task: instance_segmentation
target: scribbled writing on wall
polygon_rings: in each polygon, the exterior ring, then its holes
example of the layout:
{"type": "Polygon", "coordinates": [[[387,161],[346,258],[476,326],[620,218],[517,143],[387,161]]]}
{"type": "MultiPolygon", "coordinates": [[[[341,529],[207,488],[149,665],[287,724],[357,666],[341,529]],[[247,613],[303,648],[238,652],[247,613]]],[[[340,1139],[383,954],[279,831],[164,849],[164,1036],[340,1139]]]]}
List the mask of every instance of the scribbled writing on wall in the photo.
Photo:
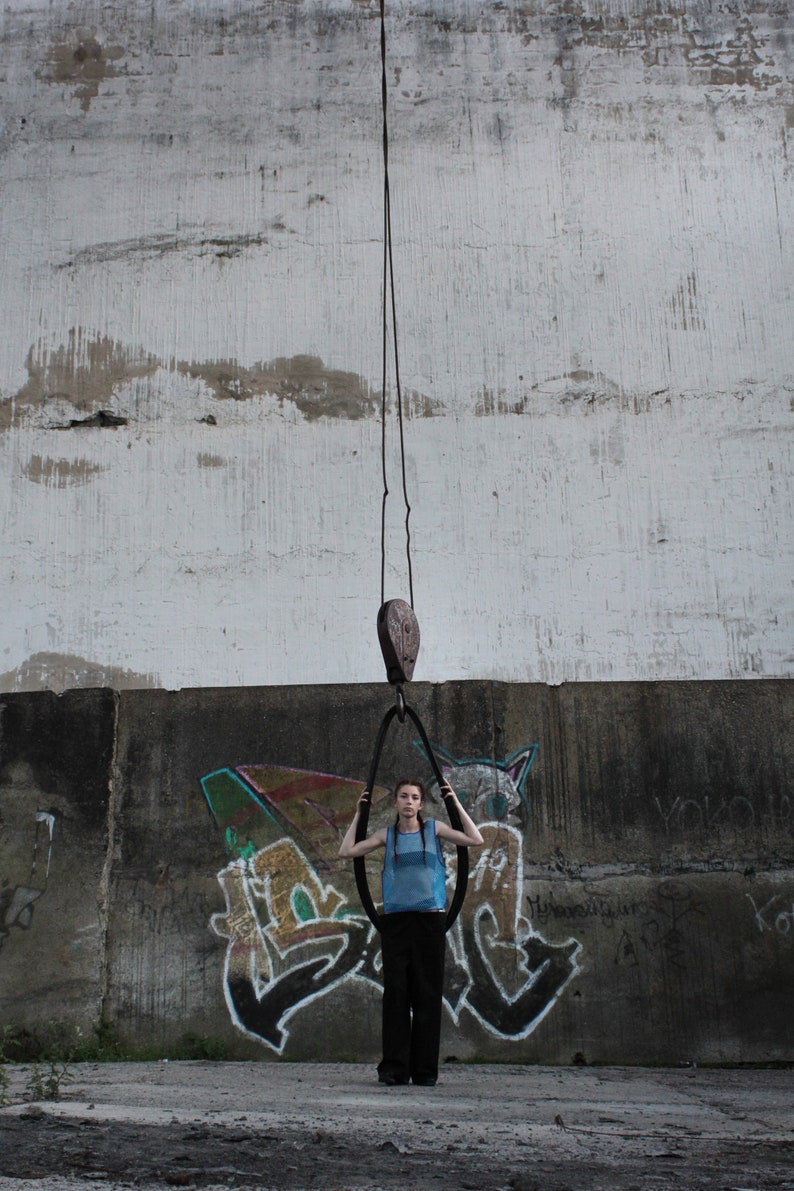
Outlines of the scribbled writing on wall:
{"type": "Polygon", "coordinates": [[[761,827],[777,827],[791,823],[792,803],[789,796],[784,793],[759,806],[751,796],[739,795],[728,798],[710,798],[708,794],[685,797],[677,796],[665,806],[657,797],[654,804],[663,822],[666,834],[719,829],[728,829],[734,832],[743,832],[749,829],[761,827]]]}
{"type": "Polygon", "coordinates": [[[607,930],[615,929],[614,963],[631,968],[640,966],[642,957],[655,954],[662,955],[671,968],[684,971],[687,962],[685,942],[686,926],[706,914],[704,904],[687,882],[679,880],[664,880],[644,897],[628,896],[602,890],[586,890],[583,899],[556,901],[553,890],[544,894],[530,893],[526,900],[529,917],[533,924],[545,926],[550,923],[569,925],[586,920],[595,920],[607,930]]]}
{"type": "Polygon", "coordinates": [[[55,815],[47,811],[37,810],[34,815],[32,848],[30,854],[30,868],[24,879],[16,880],[5,871],[0,871],[0,950],[14,928],[24,930],[30,929],[34,916],[35,904],[46,891],[50,870],[55,829],[55,815]]]}
{"type": "Polygon", "coordinates": [[[794,895],[777,894],[758,904],[752,895],[747,892],[746,896],[751,903],[753,910],[755,923],[760,933],[774,932],[780,935],[789,936],[794,942],[794,895]]]}
{"type": "MultiPolygon", "coordinates": [[[[200,779],[204,794],[225,841],[229,861],[217,875],[227,903],[224,911],[213,916],[210,928],[225,941],[224,994],[235,1027],[281,1054],[289,1038],[293,1018],[340,983],[355,978],[381,988],[380,950],[377,933],[359,906],[351,864],[338,860],[337,850],[355,809],[363,783],[344,777],[274,766],[245,765],[216,771],[200,779]]],[[[444,1002],[456,1024],[467,1010],[492,1034],[505,1039],[526,1038],[549,1011],[578,968],[579,943],[573,937],[558,945],[547,942],[523,915],[523,836],[519,826],[527,811],[524,783],[537,747],[532,745],[500,764],[486,761],[460,761],[444,753],[444,769],[481,829],[486,843],[473,864],[465,906],[451,933],[444,1002]]],[[[374,790],[372,822],[387,815],[390,803],[385,790],[374,790]]],[[[454,883],[454,864],[450,864],[449,882],[454,883]]]]}

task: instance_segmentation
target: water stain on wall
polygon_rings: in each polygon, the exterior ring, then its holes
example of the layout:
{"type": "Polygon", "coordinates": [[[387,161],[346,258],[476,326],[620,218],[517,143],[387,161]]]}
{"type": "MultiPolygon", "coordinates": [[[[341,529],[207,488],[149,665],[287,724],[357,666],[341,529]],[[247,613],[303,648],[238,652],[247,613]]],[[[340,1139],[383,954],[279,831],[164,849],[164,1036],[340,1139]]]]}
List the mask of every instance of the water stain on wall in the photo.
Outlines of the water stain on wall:
{"type": "Polygon", "coordinates": [[[101,83],[107,79],[117,77],[118,72],[112,63],[124,56],[124,48],[118,45],[103,46],[91,35],[76,40],[53,45],[48,60],[48,70],[44,77],[51,83],[74,85],[73,96],[79,100],[83,111],[88,112],[92,100],[97,97],[101,83]]]}
{"type": "Polygon", "coordinates": [[[0,691],[8,693],[50,690],[57,694],[76,688],[86,689],[109,688],[114,690],[159,689],[161,685],[154,675],[145,675],[115,666],[108,666],[74,655],[43,651],[34,654],[18,667],[0,675],[0,691]]]}
{"type": "MultiPolygon", "coordinates": [[[[25,362],[29,379],[12,398],[0,402],[0,432],[29,422],[34,410],[41,429],[115,428],[135,419],[114,406],[119,389],[136,379],[150,376],[163,367],[203,383],[217,401],[247,401],[268,397],[293,405],[308,422],[323,418],[358,419],[378,416],[381,408],[380,393],[371,389],[366,380],[355,373],[328,368],[318,356],[298,355],[245,367],[234,360],[203,362],[176,361],[167,365],[155,355],[79,328],[70,330],[67,343],[52,349],[43,339],[30,348],[25,362]]],[[[440,403],[417,391],[404,392],[404,412],[407,417],[432,417],[442,411],[440,403]]],[[[39,465],[32,462],[30,478],[46,480],[39,465]]],[[[214,414],[201,419],[209,424],[218,424],[214,414]]],[[[201,466],[214,466],[205,459],[201,466]]]]}
{"type": "Polygon", "coordinates": [[[29,379],[13,398],[0,404],[0,432],[20,423],[26,409],[48,407],[52,410],[53,418],[48,428],[59,429],[88,424],[111,427],[123,423],[124,419],[106,410],[118,388],[132,379],[150,375],[161,365],[157,358],[98,334],[93,337],[79,328],[70,330],[67,343],[52,350],[42,340],[31,348],[25,361],[29,379]],[[89,420],[67,415],[71,413],[86,414],[89,420]]]}
{"type": "Polygon", "coordinates": [[[194,379],[201,379],[220,400],[244,401],[267,395],[277,397],[279,404],[292,403],[309,421],[324,417],[359,419],[374,416],[379,408],[379,400],[363,378],[353,373],[327,368],[319,357],[299,355],[288,358],[280,358],[246,368],[233,361],[210,363],[179,363],[178,370],[194,379]]]}
{"type": "Polygon", "coordinates": [[[82,485],[89,482],[99,473],[108,469],[83,459],[70,460],[62,458],[56,459],[39,455],[33,455],[30,460],[22,469],[24,476],[33,482],[59,488],[82,485]]]}

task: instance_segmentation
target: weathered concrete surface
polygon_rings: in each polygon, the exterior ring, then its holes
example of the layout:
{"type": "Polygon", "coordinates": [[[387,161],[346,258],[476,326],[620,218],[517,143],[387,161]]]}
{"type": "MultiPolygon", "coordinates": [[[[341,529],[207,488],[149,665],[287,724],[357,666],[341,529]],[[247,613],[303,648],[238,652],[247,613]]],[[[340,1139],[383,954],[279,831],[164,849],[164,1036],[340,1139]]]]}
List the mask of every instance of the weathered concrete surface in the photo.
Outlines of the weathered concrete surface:
{"type": "MultiPolygon", "coordinates": [[[[789,775],[794,769],[794,695],[791,682],[518,686],[486,683],[412,684],[410,694],[440,761],[482,830],[487,845],[473,857],[468,897],[450,939],[442,1056],[514,1062],[767,1062],[794,1058],[790,995],[794,973],[794,834],[789,775]]],[[[186,1032],[223,1040],[235,1058],[373,1059],[379,1048],[380,969],[377,939],[361,910],[351,868],[335,854],[369,769],[376,730],[393,694],[384,685],[332,687],[4,696],[0,791],[4,928],[0,965],[0,1002],[4,1022],[36,1025],[54,1017],[85,1028],[103,1014],[127,1046],[175,1047],[186,1032]],[[53,815],[50,881],[24,921],[12,918],[18,888],[29,886],[31,843],[42,807],[53,815]]],[[[373,826],[388,813],[382,789],[403,773],[429,774],[410,720],[390,730],[379,773],[373,826]]],[[[375,860],[368,881],[377,899],[380,878],[375,860]]]]}
{"type": "MultiPolygon", "coordinates": [[[[60,1103],[0,1110],[0,1189],[22,1191],[34,1180],[39,1191],[79,1191],[87,1178],[102,1191],[129,1186],[246,1187],[304,1189],[433,1187],[475,1191],[634,1191],[639,1187],[716,1191],[794,1187],[791,1071],[568,1069],[516,1066],[446,1067],[437,1088],[379,1088],[370,1067],[329,1064],[170,1064],[79,1066],[60,1103]]],[[[13,1091],[22,1094],[23,1072],[14,1072],[13,1091]]]]}
{"type": "MultiPolygon", "coordinates": [[[[417,678],[557,682],[791,677],[794,615],[791,296],[794,196],[791,180],[794,62],[790,0],[731,6],[711,0],[605,0],[546,5],[493,0],[389,0],[388,33],[393,227],[416,589],[424,645],[417,678]]],[[[0,250],[4,314],[0,328],[0,504],[6,565],[0,571],[0,689],[169,688],[377,681],[382,671],[371,628],[379,601],[381,190],[378,6],[354,0],[74,1],[10,0],[0,12],[0,250]]],[[[387,518],[387,596],[406,596],[401,504],[395,494],[387,518]]],[[[393,494],[399,487],[394,433],[387,453],[393,494]]]]}
{"type": "Polygon", "coordinates": [[[110,806],[117,710],[113,691],[74,691],[60,697],[45,692],[5,699],[0,703],[0,1023],[65,1020],[88,1031],[101,1014],[105,983],[107,879],[112,850],[113,815],[110,806]]]}

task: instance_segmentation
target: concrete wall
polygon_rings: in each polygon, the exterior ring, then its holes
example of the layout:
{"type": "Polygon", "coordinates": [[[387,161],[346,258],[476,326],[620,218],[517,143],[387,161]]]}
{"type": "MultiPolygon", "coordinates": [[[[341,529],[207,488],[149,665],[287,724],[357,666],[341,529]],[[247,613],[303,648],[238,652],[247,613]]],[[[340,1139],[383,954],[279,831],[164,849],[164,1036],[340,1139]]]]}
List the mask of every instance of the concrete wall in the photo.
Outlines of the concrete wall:
{"type": "MultiPolygon", "coordinates": [[[[790,775],[794,766],[794,688],[789,681],[538,685],[459,683],[412,686],[409,695],[450,778],[481,825],[487,846],[475,857],[466,905],[450,939],[442,1057],[554,1062],[742,1062],[794,1059],[790,992],[794,978],[794,829],[790,775]]],[[[169,1046],[189,1031],[226,1040],[235,1056],[296,1059],[374,1058],[379,1045],[379,949],[358,902],[350,866],[336,860],[339,837],[351,816],[391,691],[384,684],[161,692],[79,691],[4,695],[0,729],[0,1023],[33,1024],[63,1019],[86,1030],[104,1014],[128,1045],[169,1046]]],[[[409,720],[389,733],[379,776],[384,785],[406,772],[429,774],[409,720]]]]}
{"type": "MultiPolygon", "coordinates": [[[[553,6],[464,0],[388,3],[393,219],[421,681],[413,696],[483,823],[489,840],[451,947],[447,1053],[534,1059],[765,1059],[792,1054],[786,990],[792,978],[791,736],[794,341],[791,334],[794,66],[789,5],[609,0],[553,6]]],[[[11,0],[0,13],[0,528],[2,771],[0,775],[0,1005],[4,1020],[68,1018],[86,1028],[105,1012],[129,1041],[165,1044],[187,1029],[228,1036],[241,1054],[341,1056],[356,1024],[356,1055],[377,1050],[377,952],[334,844],[363,778],[384,698],[383,672],[373,624],[379,601],[381,157],[378,9],[357,0],[239,3],[11,0]]],[[[407,596],[394,426],[390,420],[386,596],[407,596]]],[[[384,781],[397,775],[412,744],[385,762],[384,781]]]]}
{"type": "MultiPolygon", "coordinates": [[[[794,69],[789,3],[719,4],[701,0],[605,0],[550,5],[464,0],[388,3],[393,217],[418,615],[425,639],[416,678],[547,682],[792,677],[792,280],[794,69]]],[[[0,276],[0,515],[5,553],[0,575],[0,689],[18,691],[93,686],[170,688],[378,681],[383,674],[372,628],[379,601],[381,175],[377,6],[353,0],[229,2],[11,0],[0,12],[0,276]]],[[[398,494],[389,502],[387,596],[407,596],[398,494]]],[[[399,489],[393,436],[389,448],[390,483],[399,489]]]]}

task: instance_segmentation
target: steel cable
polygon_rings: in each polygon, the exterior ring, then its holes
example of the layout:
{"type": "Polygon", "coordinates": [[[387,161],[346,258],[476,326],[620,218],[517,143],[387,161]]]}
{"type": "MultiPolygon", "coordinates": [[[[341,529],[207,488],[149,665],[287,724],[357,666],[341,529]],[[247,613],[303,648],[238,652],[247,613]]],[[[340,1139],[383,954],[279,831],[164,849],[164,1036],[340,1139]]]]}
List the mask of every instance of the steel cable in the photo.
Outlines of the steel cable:
{"type": "Polygon", "coordinates": [[[389,493],[387,473],[387,374],[389,309],[391,314],[395,377],[396,407],[398,424],[403,498],[406,512],[405,517],[406,550],[410,606],[414,605],[410,523],[411,508],[408,498],[405,453],[402,389],[400,376],[397,319],[392,240],[388,142],[388,108],[386,60],[385,0],[380,0],[381,87],[382,105],[382,134],[384,187],[383,194],[384,225],[383,232],[382,335],[382,407],[381,430],[381,461],[383,485],[381,520],[381,606],[385,601],[386,538],[386,509],[389,493]]]}

